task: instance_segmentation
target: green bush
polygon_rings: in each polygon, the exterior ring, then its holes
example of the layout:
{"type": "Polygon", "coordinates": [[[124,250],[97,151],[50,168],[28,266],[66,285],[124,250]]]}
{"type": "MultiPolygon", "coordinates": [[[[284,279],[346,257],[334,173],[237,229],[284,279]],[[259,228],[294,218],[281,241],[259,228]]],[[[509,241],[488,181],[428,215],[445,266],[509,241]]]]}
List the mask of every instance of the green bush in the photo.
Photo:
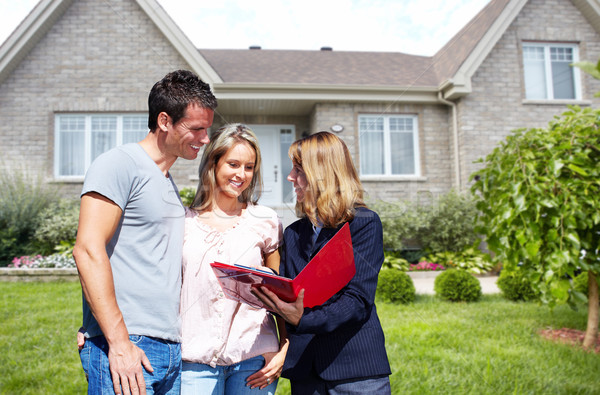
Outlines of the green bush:
{"type": "Polygon", "coordinates": [[[475,231],[477,212],[475,200],[468,194],[459,194],[452,190],[451,191],[439,197],[432,205],[421,208],[421,212],[425,217],[426,226],[420,227],[417,237],[420,241],[423,248],[433,253],[446,251],[457,252],[463,251],[473,245],[477,238],[475,231]]]}
{"type": "Polygon", "coordinates": [[[434,253],[447,251],[458,252],[470,247],[478,239],[475,230],[476,209],[474,199],[469,195],[452,191],[442,195],[432,203],[425,203],[399,202],[391,203],[379,201],[370,205],[380,216],[384,231],[384,248],[401,252],[406,246],[407,242],[420,247],[430,253],[434,253]]]}
{"type": "Polygon", "coordinates": [[[18,170],[3,170],[0,174],[0,266],[7,266],[14,257],[37,253],[33,236],[40,222],[40,213],[47,207],[58,200],[57,194],[51,189],[44,185],[41,177],[35,177],[18,170]]]}
{"type": "Polygon", "coordinates": [[[183,204],[185,207],[189,207],[193,202],[196,193],[196,189],[191,187],[185,187],[181,189],[180,189],[179,193],[183,204]]]}
{"type": "Polygon", "coordinates": [[[403,258],[401,252],[393,251],[384,251],[384,257],[383,268],[390,269],[394,269],[402,271],[408,271],[410,267],[410,262],[403,258]]]}
{"type": "Polygon", "coordinates": [[[421,227],[425,225],[423,221],[424,217],[420,215],[415,205],[408,202],[402,202],[390,203],[380,201],[370,205],[378,214],[381,220],[383,228],[383,243],[385,248],[389,250],[399,251],[403,250],[407,241],[412,240],[417,243],[416,237],[421,227]]]}
{"type": "MultiPolygon", "coordinates": [[[[588,273],[589,272],[585,271],[577,275],[573,280],[574,290],[583,294],[587,296],[589,296],[588,278],[588,273]]],[[[600,276],[596,276],[597,281],[599,286],[599,291],[600,289],[600,276]]]]}
{"type": "Polygon", "coordinates": [[[38,253],[42,255],[50,255],[60,250],[64,250],[68,246],[72,246],[75,240],[77,231],[79,214],[79,201],[75,199],[62,199],[47,207],[40,213],[39,224],[34,234],[35,245],[38,253]]]}
{"type": "Polygon", "coordinates": [[[430,262],[434,262],[448,268],[454,268],[463,270],[473,274],[482,274],[492,271],[496,265],[489,256],[490,255],[484,253],[474,246],[472,246],[459,252],[446,251],[430,254],[424,259],[430,262]]]}
{"type": "Polygon", "coordinates": [[[480,282],[473,275],[465,271],[454,269],[449,269],[436,276],[434,283],[434,292],[443,299],[454,302],[462,301],[467,302],[471,302],[479,300],[482,294],[480,282]]]}
{"type": "Polygon", "coordinates": [[[394,269],[382,269],[379,274],[379,278],[377,288],[377,295],[381,301],[406,304],[411,303],[415,300],[416,292],[413,281],[409,275],[402,271],[394,269]]]}
{"type": "Polygon", "coordinates": [[[502,270],[497,281],[498,288],[501,290],[503,296],[507,299],[513,301],[527,301],[538,300],[539,296],[538,291],[534,290],[529,280],[523,271],[518,269],[516,270],[502,270]]]}

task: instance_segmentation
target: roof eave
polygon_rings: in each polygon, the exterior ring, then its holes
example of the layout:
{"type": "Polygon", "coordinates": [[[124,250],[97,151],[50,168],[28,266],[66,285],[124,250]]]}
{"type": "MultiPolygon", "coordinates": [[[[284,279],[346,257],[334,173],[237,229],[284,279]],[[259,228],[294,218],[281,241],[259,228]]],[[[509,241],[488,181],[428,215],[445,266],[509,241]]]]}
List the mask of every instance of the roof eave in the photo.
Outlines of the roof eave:
{"type": "Polygon", "coordinates": [[[340,85],[302,84],[226,83],[213,85],[215,94],[219,100],[251,99],[298,100],[343,101],[374,101],[387,102],[391,101],[398,102],[436,102],[438,89],[434,86],[426,87],[392,86],[340,85]]]}
{"type": "Polygon", "coordinates": [[[39,2],[36,6],[8,38],[0,48],[0,84],[5,80],[31,50],[44,36],[64,13],[68,7],[72,4],[73,0],[44,0],[39,2]]]}
{"type": "Polygon", "coordinates": [[[223,82],[218,74],[204,58],[190,40],[164,10],[155,0],[136,0],[138,4],[146,13],[159,29],[188,63],[192,69],[202,80],[210,85],[223,82]]]}

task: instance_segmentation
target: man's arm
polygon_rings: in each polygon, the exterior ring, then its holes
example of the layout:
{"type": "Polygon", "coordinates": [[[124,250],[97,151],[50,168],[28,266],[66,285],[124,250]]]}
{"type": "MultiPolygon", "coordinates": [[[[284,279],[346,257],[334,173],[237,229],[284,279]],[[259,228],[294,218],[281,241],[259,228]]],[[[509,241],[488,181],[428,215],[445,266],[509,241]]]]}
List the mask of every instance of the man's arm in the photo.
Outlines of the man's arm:
{"type": "Polygon", "coordinates": [[[97,193],[92,192],[84,195],[81,200],[80,216],[76,242],[73,253],[77,266],[84,296],[108,343],[109,349],[108,357],[115,392],[120,395],[122,386],[123,394],[145,394],[145,383],[143,377],[142,364],[148,371],[152,371],[152,367],[143,351],[129,341],[129,335],[121,312],[117,304],[111,267],[106,251],[106,246],[116,230],[122,214],[121,208],[109,199],[97,193]]]}

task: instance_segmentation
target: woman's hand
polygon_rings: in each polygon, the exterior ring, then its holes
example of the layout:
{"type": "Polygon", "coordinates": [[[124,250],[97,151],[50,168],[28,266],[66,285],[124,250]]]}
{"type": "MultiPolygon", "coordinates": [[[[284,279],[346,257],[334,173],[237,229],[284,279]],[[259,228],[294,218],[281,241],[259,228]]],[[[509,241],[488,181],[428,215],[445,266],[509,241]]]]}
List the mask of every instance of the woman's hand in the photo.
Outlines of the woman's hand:
{"type": "Polygon", "coordinates": [[[80,352],[83,348],[85,343],[85,339],[84,334],[86,330],[84,327],[80,327],[78,331],[76,336],[77,338],[77,343],[78,349],[80,352]]]}
{"type": "Polygon", "coordinates": [[[301,318],[304,312],[304,307],[303,303],[304,295],[304,288],[299,292],[298,297],[295,302],[288,303],[283,301],[274,293],[269,290],[265,287],[252,288],[252,293],[262,301],[269,310],[277,314],[287,322],[295,326],[299,324],[301,318]]]}
{"type": "Polygon", "coordinates": [[[286,343],[278,352],[270,352],[262,354],[265,360],[265,364],[263,368],[251,375],[247,379],[247,384],[253,389],[257,387],[261,389],[265,388],[279,378],[281,374],[287,350],[287,340],[286,343]]]}

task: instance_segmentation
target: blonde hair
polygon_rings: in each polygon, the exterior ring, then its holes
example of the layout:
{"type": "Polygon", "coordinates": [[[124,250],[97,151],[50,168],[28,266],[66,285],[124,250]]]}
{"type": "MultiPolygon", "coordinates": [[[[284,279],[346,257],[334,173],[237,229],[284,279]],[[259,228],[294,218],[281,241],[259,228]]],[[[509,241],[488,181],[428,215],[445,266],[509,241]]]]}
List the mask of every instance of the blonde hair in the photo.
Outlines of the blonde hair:
{"type": "Polygon", "coordinates": [[[255,134],[246,125],[240,124],[228,124],[220,128],[210,137],[210,141],[204,150],[199,167],[199,182],[196,194],[190,207],[200,211],[206,210],[211,208],[217,187],[215,170],[220,159],[224,155],[236,144],[245,143],[250,145],[253,149],[255,153],[255,161],[253,177],[251,182],[247,189],[242,192],[238,199],[241,203],[249,203],[256,204],[260,198],[262,187],[261,164],[261,157],[258,140],[255,134]]]}
{"type": "Polygon", "coordinates": [[[354,218],[355,207],[366,207],[363,198],[363,189],[349,151],[344,142],[334,134],[327,132],[319,132],[292,143],[288,153],[293,164],[301,167],[306,176],[307,186],[303,201],[296,203],[296,211],[299,216],[306,216],[314,225],[318,224],[325,227],[335,227],[354,218]]]}

